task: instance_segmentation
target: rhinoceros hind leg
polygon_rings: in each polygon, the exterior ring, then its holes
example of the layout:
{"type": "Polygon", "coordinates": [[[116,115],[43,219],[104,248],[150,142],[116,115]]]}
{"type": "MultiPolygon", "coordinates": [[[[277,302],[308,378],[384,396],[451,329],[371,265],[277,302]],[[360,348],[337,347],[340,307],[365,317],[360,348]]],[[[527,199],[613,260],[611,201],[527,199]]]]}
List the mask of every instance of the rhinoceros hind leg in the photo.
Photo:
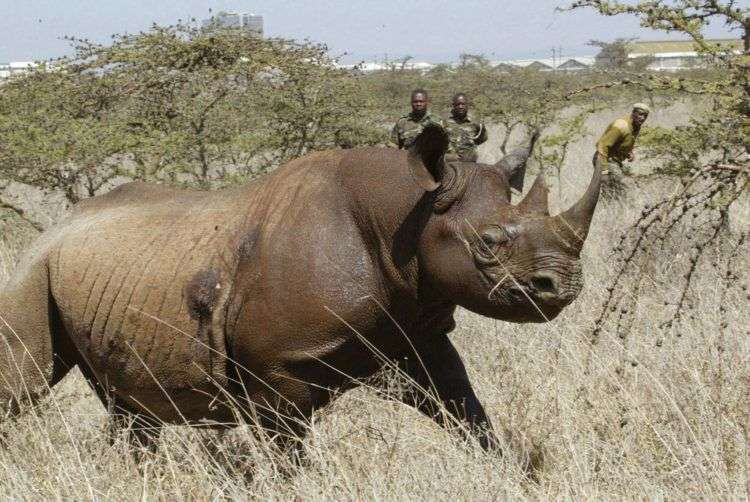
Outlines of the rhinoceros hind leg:
{"type": "Polygon", "coordinates": [[[138,464],[145,459],[145,455],[156,453],[158,445],[158,440],[161,434],[162,424],[157,420],[142,414],[131,412],[120,408],[112,411],[109,416],[108,433],[110,444],[113,444],[119,435],[124,432],[133,457],[138,464]]]}
{"type": "Polygon", "coordinates": [[[71,351],[71,345],[63,327],[57,306],[50,293],[47,267],[45,261],[38,261],[23,268],[0,290],[0,421],[16,416],[25,409],[26,405],[35,403],[39,398],[49,393],[50,389],[64,377],[75,364],[71,351]]]}
{"type": "Polygon", "coordinates": [[[78,361],[80,370],[90,386],[108,412],[108,419],[106,427],[106,435],[110,446],[114,445],[119,437],[124,433],[134,458],[138,462],[142,461],[144,452],[156,453],[157,444],[161,431],[161,422],[154,418],[133,411],[123,403],[97,379],[85,361],[78,361]]]}

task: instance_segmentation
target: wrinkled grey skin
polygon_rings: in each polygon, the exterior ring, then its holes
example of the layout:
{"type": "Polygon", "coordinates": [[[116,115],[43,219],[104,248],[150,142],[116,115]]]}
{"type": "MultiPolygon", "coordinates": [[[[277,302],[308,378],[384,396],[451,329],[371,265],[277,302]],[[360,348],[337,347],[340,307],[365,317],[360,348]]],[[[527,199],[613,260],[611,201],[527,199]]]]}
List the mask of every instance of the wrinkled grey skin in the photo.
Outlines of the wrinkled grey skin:
{"type": "Polygon", "coordinates": [[[493,429],[469,382],[462,361],[447,335],[454,328],[453,313],[457,305],[493,318],[514,322],[542,322],[553,318],[578,295],[581,287],[580,251],[598,198],[599,169],[579,203],[557,217],[548,216],[544,181],[540,176],[521,204],[511,206],[509,181],[524,168],[530,145],[495,165],[442,161],[448,140],[441,128],[427,127],[410,151],[371,149],[319,152],[299,159],[248,185],[214,192],[184,191],[134,182],[77,205],[70,217],[38,238],[0,294],[0,331],[4,345],[0,353],[0,400],[10,414],[18,402],[41,395],[77,365],[103,401],[125,416],[136,416],[152,425],[164,422],[223,427],[236,423],[232,407],[279,434],[280,441],[297,444],[312,413],[340,392],[375,374],[390,360],[399,365],[419,386],[434,387],[437,403],[415,390],[399,397],[439,422],[462,421],[485,449],[498,445],[493,429]]]}

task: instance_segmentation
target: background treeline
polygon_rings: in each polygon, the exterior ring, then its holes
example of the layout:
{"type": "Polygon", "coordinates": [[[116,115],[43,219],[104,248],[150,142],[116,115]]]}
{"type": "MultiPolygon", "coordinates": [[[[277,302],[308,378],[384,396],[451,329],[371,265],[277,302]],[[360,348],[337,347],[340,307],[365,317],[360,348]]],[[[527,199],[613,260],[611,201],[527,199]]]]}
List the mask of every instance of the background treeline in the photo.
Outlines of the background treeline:
{"type": "MultiPolygon", "coordinates": [[[[494,67],[483,56],[463,55],[458,66],[440,65],[425,73],[408,69],[406,60],[393,63],[388,70],[365,74],[336,67],[325,46],[304,42],[260,38],[240,29],[201,29],[186,23],[168,27],[154,26],[148,31],[130,35],[115,35],[107,45],[71,38],[74,55],[50,62],[0,84],[0,179],[10,180],[64,193],[70,204],[100,192],[125,179],[155,180],[205,187],[212,187],[255,177],[284,162],[313,150],[384,144],[393,121],[409,110],[409,92],[418,86],[430,90],[435,112],[447,114],[451,95],[460,90],[472,96],[475,114],[500,127],[497,133],[505,136],[500,149],[505,152],[510,133],[519,128],[546,128],[559,120],[561,111],[574,103],[566,95],[583,88],[591,90],[580,99],[580,114],[561,124],[561,131],[542,140],[543,160],[559,167],[564,159],[564,146],[581,131],[582,115],[620,99],[670,100],[676,95],[672,86],[618,86],[607,82],[633,71],[643,74],[643,63],[621,60],[590,71],[567,73],[494,67]]],[[[717,80],[716,71],[700,70],[703,79],[717,80]]],[[[621,40],[608,48],[615,53],[621,40]]]]}

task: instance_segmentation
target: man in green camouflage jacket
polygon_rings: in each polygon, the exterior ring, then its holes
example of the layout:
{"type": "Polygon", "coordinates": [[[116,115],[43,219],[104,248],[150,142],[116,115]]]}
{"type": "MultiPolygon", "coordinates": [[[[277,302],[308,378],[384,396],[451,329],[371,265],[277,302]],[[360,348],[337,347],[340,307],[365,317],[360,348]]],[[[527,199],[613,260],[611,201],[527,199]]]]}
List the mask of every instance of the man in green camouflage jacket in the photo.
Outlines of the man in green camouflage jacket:
{"type": "Polygon", "coordinates": [[[456,157],[461,160],[473,162],[477,162],[477,145],[484,143],[487,139],[487,133],[484,124],[471,118],[468,113],[469,104],[467,96],[463,93],[457,93],[453,98],[451,115],[446,122],[446,128],[449,134],[450,140],[450,144],[448,150],[448,154],[456,157]]]}
{"type": "Polygon", "coordinates": [[[390,140],[387,146],[403,149],[409,148],[417,137],[428,124],[436,124],[445,127],[445,122],[439,116],[433,115],[428,111],[429,99],[427,92],[422,89],[415,89],[411,95],[411,100],[412,112],[398,119],[392,130],[390,140]]]}

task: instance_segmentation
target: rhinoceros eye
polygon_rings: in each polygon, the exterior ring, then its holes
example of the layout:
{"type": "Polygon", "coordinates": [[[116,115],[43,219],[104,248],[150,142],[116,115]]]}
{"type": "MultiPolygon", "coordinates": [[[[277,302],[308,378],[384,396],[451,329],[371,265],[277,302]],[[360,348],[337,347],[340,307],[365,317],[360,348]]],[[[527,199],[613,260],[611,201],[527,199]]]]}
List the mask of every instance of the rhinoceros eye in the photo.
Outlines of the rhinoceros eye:
{"type": "Polygon", "coordinates": [[[490,248],[494,248],[498,245],[503,243],[509,240],[509,236],[507,232],[502,228],[497,226],[491,226],[483,229],[480,235],[482,240],[484,244],[490,248]]]}

